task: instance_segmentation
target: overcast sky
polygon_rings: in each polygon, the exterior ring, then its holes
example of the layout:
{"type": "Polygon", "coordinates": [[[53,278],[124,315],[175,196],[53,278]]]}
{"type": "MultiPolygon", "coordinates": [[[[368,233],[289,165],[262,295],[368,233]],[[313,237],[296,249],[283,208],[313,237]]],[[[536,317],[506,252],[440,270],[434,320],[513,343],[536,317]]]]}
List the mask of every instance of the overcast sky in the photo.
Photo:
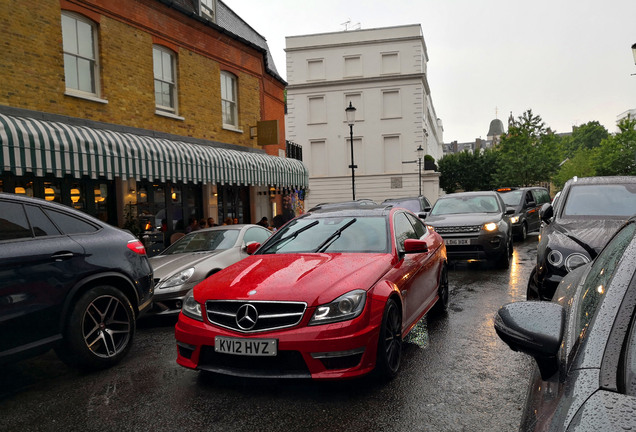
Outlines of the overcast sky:
{"type": "Polygon", "coordinates": [[[631,45],[636,43],[636,0],[391,0],[223,0],[226,4],[267,40],[279,73],[286,79],[285,36],[344,31],[346,21],[365,29],[421,23],[429,57],[428,79],[437,116],[443,120],[445,141],[469,142],[480,137],[485,139],[490,121],[496,116],[505,123],[511,111],[516,118],[529,108],[556,132],[570,132],[573,126],[597,120],[611,132],[616,132],[616,115],[636,107],[636,74],[631,45]]]}

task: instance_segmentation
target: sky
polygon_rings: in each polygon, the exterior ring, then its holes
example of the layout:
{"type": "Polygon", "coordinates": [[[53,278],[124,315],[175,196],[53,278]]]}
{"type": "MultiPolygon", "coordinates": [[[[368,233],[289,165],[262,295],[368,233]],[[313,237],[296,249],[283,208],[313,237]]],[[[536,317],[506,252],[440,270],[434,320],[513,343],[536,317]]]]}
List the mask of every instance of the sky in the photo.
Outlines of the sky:
{"type": "Polygon", "coordinates": [[[630,109],[636,109],[636,74],[636,67],[631,47],[636,41],[636,0],[390,0],[222,0],[266,40],[279,73],[286,80],[285,37],[343,31],[357,27],[367,29],[414,24],[421,24],[429,58],[427,77],[436,114],[444,124],[444,142],[473,142],[477,138],[486,138],[490,121],[498,117],[506,125],[510,112],[516,118],[529,109],[557,133],[571,132],[573,126],[597,120],[612,133],[617,131],[616,116],[630,109]]]}

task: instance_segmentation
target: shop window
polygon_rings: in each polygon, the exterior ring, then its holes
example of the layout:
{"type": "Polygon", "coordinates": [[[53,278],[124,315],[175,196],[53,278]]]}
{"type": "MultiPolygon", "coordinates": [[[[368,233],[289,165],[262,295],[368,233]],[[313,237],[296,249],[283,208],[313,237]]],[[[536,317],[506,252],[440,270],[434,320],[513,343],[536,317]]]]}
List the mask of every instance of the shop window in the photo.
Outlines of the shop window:
{"type": "Polygon", "coordinates": [[[78,14],[63,12],[61,18],[63,43],[65,79],[67,92],[99,97],[99,86],[97,37],[97,27],[93,22],[78,14]]]}
{"type": "Polygon", "coordinates": [[[223,125],[232,128],[238,128],[237,88],[237,80],[235,75],[225,71],[221,71],[221,91],[222,107],[223,125]]]}

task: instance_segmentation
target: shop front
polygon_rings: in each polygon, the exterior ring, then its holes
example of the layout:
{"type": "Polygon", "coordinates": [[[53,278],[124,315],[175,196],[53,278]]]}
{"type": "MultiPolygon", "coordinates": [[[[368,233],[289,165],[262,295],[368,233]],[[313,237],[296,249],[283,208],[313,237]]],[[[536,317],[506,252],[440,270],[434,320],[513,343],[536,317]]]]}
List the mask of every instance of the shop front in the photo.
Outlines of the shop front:
{"type": "Polygon", "coordinates": [[[245,224],[260,219],[261,214],[251,214],[259,199],[272,203],[271,197],[260,192],[270,190],[305,190],[308,182],[308,172],[300,160],[267,155],[262,150],[221,143],[190,139],[128,128],[107,125],[39,113],[30,116],[20,111],[19,115],[0,113],[0,168],[0,191],[23,194],[59,202],[79,209],[111,224],[129,229],[137,234],[143,231],[163,231],[167,237],[173,232],[186,229],[189,220],[212,217],[220,224],[227,217],[245,224]]]}

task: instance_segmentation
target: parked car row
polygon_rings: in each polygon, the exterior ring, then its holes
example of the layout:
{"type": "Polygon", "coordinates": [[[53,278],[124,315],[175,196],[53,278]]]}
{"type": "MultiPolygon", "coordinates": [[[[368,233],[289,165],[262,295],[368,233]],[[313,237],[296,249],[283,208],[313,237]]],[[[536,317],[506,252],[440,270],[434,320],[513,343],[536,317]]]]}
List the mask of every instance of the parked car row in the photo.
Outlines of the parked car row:
{"type": "Polygon", "coordinates": [[[523,431],[583,430],[636,430],[636,272],[636,177],[592,177],[570,179],[554,201],[543,205],[540,214],[543,225],[537,252],[537,261],[528,284],[527,300],[503,305],[495,315],[494,326],[500,338],[514,350],[528,354],[537,361],[528,391],[520,427],[523,431]]]}

